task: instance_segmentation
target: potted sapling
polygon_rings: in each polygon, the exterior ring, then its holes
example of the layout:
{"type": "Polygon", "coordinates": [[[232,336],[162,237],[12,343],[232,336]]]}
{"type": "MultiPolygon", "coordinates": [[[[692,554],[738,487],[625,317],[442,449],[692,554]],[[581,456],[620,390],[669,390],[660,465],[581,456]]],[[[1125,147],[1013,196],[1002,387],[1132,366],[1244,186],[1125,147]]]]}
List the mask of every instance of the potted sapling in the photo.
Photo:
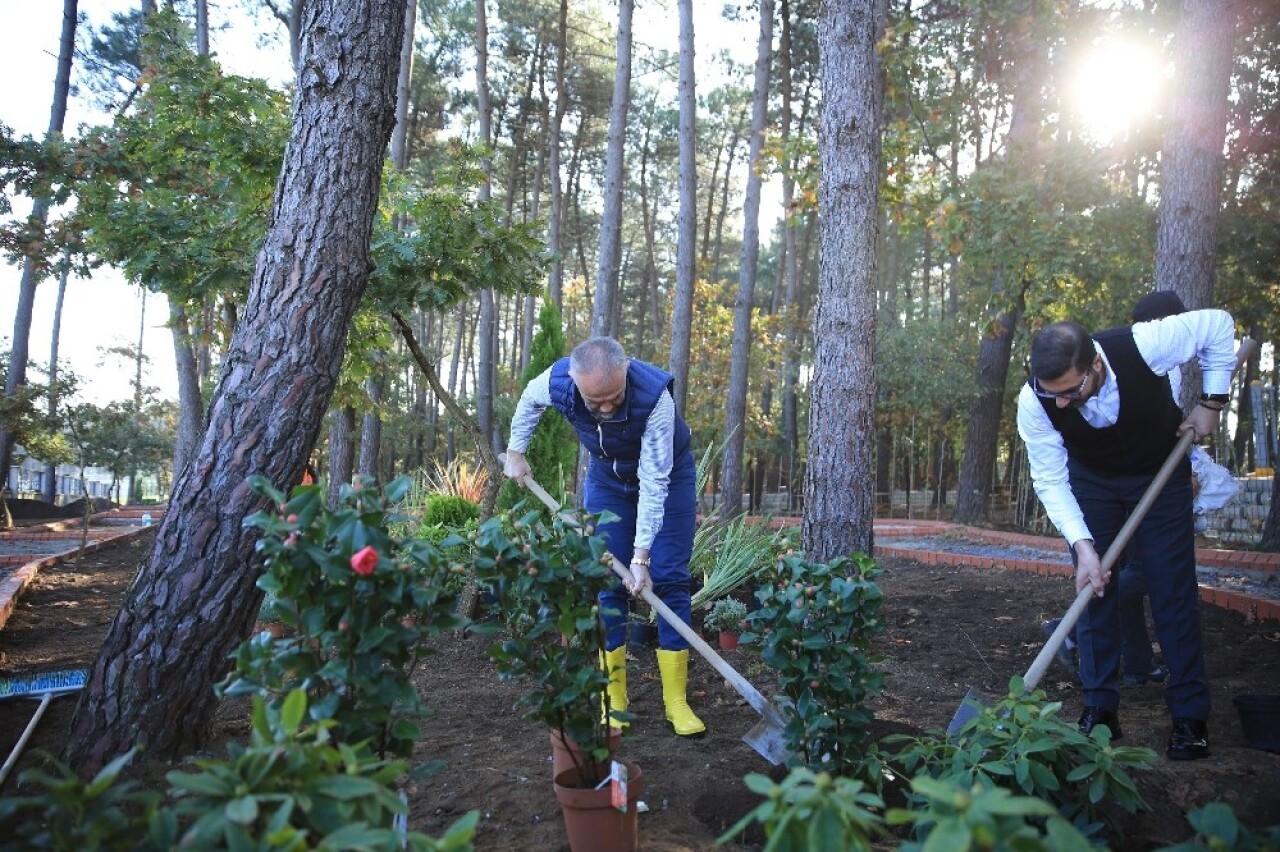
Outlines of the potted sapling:
{"type": "Polygon", "coordinates": [[[740,634],[743,628],[743,622],[747,615],[747,609],[744,603],[733,598],[723,598],[714,602],[704,619],[703,623],[706,628],[718,632],[719,647],[723,650],[732,650],[737,648],[740,634]]]}
{"type": "MultiPolygon", "coordinates": [[[[636,843],[635,801],[640,791],[639,767],[612,759],[622,732],[611,723],[629,721],[629,715],[607,711],[608,673],[602,668],[605,634],[597,595],[612,582],[611,559],[603,539],[590,535],[598,519],[589,515],[558,514],[549,519],[540,510],[522,514],[517,506],[504,526],[498,517],[483,523],[476,533],[473,560],[478,581],[494,591],[507,629],[488,651],[501,680],[519,680],[530,687],[517,703],[525,718],[549,727],[553,746],[566,748],[570,764],[555,775],[554,786],[563,811],[572,850],[633,849],[636,843]]],[[[497,623],[478,627],[488,633],[503,630],[497,623]]]]}

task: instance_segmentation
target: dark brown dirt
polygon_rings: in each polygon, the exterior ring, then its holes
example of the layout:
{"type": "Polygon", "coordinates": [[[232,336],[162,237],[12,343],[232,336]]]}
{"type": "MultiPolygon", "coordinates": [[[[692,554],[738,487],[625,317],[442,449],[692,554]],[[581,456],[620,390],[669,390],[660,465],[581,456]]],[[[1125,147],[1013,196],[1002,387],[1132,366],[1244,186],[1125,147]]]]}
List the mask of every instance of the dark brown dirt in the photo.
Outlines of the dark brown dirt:
{"type": "MultiPolygon", "coordinates": [[[[880,583],[885,592],[886,631],[877,642],[890,680],[877,701],[875,735],[945,727],[970,685],[998,695],[1012,675],[1024,673],[1042,642],[1040,622],[1060,614],[1073,598],[1069,579],[1022,573],[928,566],[886,559],[880,583]]],[[[478,849],[567,849],[550,781],[550,749],[546,732],[520,719],[513,706],[522,690],[498,681],[484,651],[489,639],[460,635],[444,640],[415,676],[433,716],[425,721],[417,758],[443,761],[446,769],[411,788],[411,826],[435,833],[469,809],[481,810],[478,849]]],[[[702,850],[754,803],[740,779],[748,772],[769,772],[769,766],[740,741],[757,717],[706,663],[691,666],[691,701],[708,726],[708,736],[691,741],[674,737],[662,717],[661,691],[652,652],[643,652],[631,664],[631,697],[639,719],[622,751],[643,768],[645,813],[640,822],[642,848],[654,850],[702,850]]],[[[1280,624],[1245,624],[1240,616],[1212,607],[1201,608],[1214,698],[1212,759],[1180,764],[1163,759],[1137,779],[1152,811],[1126,820],[1124,836],[1110,838],[1115,848],[1144,849],[1189,838],[1184,812],[1210,801],[1226,801],[1252,829],[1280,823],[1280,756],[1246,748],[1231,696],[1251,692],[1280,692],[1280,624]]],[[[43,571],[0,636],[0,676],[90,665],[137,564],[149,553],[152,535],[43,571]]],[[[1151,747],[1162,755],[1168,723],[1159,686],[1126,688],[1120,713],[1127,744],[1151,747]]],[[[55,699],[18,768],[34,765],[33,749],[57,750],[63,741],[76,698],[55,699]]],[[[0,748],[6,756],[34,710],[34,701],[0,701],[0,748]]],[[[1079,713],[1078,689],[1052,668],[1046,687],[1051,698],[1063,700],[1068,718],[1079,713]]],[[[726,660],[767,692],[767,673],[750,653],[725,651],[726,660]]],[[[223,739],[244,733],[243,705],[220,714],[216,736],[223,739]]]]}

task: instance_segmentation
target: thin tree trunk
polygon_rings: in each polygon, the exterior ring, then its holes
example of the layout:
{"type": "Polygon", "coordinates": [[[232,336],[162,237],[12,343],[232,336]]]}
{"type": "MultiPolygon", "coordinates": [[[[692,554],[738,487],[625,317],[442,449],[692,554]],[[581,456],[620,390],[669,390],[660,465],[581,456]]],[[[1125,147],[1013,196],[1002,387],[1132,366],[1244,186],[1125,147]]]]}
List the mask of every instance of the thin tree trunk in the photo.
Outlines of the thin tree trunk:
{"type": "Polygon", "coordinates": [[[180,303],[169,301],[169,323],[174,345],[175,359],[178,387],[179,407],[173,466],[175,483],[193,456],[203,430],[205,417],[195,350],[191,344],[191,334],[187,316],[180,303]]]}
{"type": "Polygon", "coordinates": [[[740,513],[743,488],[743,464],[746,426],[746,409],[749,372],[752,315],[759,254],[759,216],[762,179],[759,166],[767,121],[769,79],[774,11],[773,0],[760,0],[759,9],[760,17],[748,162],[748,178],[743,212],[744,226],[737,294],[734,307],[734,327],[724,433],[724,449],[720,488],[729,517],[740,513]]]}
{"type": "Polygon", "coordinates": [[[560,162],[560,150],[563,121],[569,105],[569,95],[566,83],[568,0],[560,0],[557,30],[557,51],[555,84],[556,90],[556,105],[548,141],[548,167],[551,198],[551,208],[548,231],[548,249],[552,256],[552,263],[549,284],[549,297],[559,312],[563,307],[562,293],[564,270],[562,246],[563,198],[560,162]]]}
{"type": "Polygon", "coordinates": [[[137,744],[153,759],[169,758],[205,745],[217,699],[211,687],[227,668],[230,654],[250,631],[258,607],[256,535],[244,526],[246,516],[268,505],[249,491],[245,479],[256,473],[283,489],[299,480],[336,383],[349,324],[368,282],[371,227],[377,204],[383,160],[394,120],[396,63],[404,23],[403,4],[370,0],[309,4],[303,29],[303,70],[298,77],[293,131],[285,151],[270,226],[260,252],[243,317],[230,342],[198,455],[179,477],[150,557],[141,567],[93,665],[72,724],[66,757],[86,778],[137,744]]]}
{"type": "Polygon", "coordinates": [[[635,0],[619,0],[615,77],[611,105],[604,182],[603,209],[600,230],[591,330],[593,336],[615,334],[612,320],[619,279],[624,155],[630,92],[632,45],[632,16],[635,0]]]}
{"type": "MultiPolygon", "coordinates": [[[[52,324],[49,367],[49,393],[47,401],[47,412],[51,422],[55,419],[60,401],[56,391],[59,374],[58,366],[61,319],[64,303],[65,294],[70,272],[70,260],[69,251],[64,250],[62,265],[59,272],[59,284],[52,324]]],[[[44,476],[42,480],[42,499],[51,505],[56,502],[57,490],[57,466],[52,463],[46,463],[44,476]]]]}
{"type": "MultiPolygon", "coordinates": [[[[33,257],[24,258],[15,314],[4,393],[5,400],[12,400],[26,383],[26,374],[29,358],[30,332],[34,309],[36,289],[44,272],[33,257]]],[[[50,118],[46,138],[62,134],[68,100],[78,12],[78,0],[64,0],[59,54],[50,111],[50,118]]],[[[15,435],[0,418],[0,493],[6,491],[15,435]]],[[[32,233],[43,235],[49,207],[48,198],[36,197],[27,225],[32,233]]]]}
{"type": "MultiPolygon", "coordinates": [[[[494,291],[487,289],[480,293],[480,307],[476,393],[477,418],[481,431],[492,442],[497,440],[494,428],[493,411],[496,371],[497,308],[494,291]]],[[[492,142],[490,95],[488,85],[488,33],[486,11],[486,0],[476,0],[476,49],[477,53],[476,78],[478,105],[478,134],[486,152],[483,159],[484,179],[478,192],[481,202],[491,197],[492,187],[492,157],[487,153],[492,142]]]]}
{"type": "Polygon", "coordinates": [[[352,483],[355,467],[355,448],[356,410],[351,406],[347,405],[332,410],[330,417],[329,444],[330,455],[327,496],[327,504],[330,509],[336,509],[339,503],[342,486],[352,483]]]}
{"type": "Polygon", "coordinates": [[[673,394],[677,410],[684,411],[686,407],[691,341],[692,310],[696,273],[696,258],[697,199],[695,47],[692,0],[678,0],[679,32],[679,74],[677,95],[679,106],[678,152],[679,162],[679,204],[677,218],[677,250],[675,290],[672,309],[669,371],[674,378],[673,394]]]}

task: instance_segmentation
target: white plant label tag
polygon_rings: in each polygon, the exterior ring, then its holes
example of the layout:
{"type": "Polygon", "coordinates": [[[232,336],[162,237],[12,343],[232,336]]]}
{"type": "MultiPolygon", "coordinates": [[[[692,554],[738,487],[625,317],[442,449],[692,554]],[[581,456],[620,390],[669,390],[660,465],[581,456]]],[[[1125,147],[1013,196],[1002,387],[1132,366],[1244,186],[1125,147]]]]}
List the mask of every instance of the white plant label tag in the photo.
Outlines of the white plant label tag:
{"type": "Polygon", "coordinates": [[[628,792],[627,790],[628,776],[626,765],[614,759],[611,764],[610,786],[611,792],[611,805],[621,813],[627,813],[628,792]]]}

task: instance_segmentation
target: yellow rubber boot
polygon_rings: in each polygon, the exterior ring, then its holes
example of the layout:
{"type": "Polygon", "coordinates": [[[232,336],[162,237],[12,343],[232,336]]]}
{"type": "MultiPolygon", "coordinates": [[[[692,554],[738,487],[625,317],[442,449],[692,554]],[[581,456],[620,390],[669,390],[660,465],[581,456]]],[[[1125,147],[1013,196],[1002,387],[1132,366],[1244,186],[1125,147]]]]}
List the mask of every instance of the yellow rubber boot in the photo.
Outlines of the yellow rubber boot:
{"type": "Polygon", "coordinates": [[[602,666],[609,675],[610,680],[607,692],[608,707],[604,709],[606,720],[612,727],[623,728],[629,724],[609,717],[611,712],[624,712],[628,711],[626,656],[626,646],[624,645],[616,649],[601,653],[602,666]]]}
{"type": "Polygon", "coordinates": [[[706,729],[704,724],[694,713],[687,703],[686,692],[689,655],[689,650],[673,651],[659,649],[656,654],[661,677],[663,696],[667,719],[672,723],[676,734],[682,736],[696,736],[704,733],[706,729]]]}

